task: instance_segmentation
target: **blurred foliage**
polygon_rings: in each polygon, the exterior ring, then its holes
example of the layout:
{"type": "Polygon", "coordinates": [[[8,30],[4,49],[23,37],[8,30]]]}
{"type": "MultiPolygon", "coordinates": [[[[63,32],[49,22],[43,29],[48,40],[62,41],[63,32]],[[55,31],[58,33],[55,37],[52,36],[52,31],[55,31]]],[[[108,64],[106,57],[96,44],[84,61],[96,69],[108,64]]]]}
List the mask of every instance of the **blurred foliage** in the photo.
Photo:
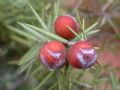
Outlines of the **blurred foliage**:
{"type": "MultiPolygon", "coordinates": [[[[111,9],[107,11],[111,12],[106,14],[117,13],[115,24],[113,22],[113,18],[106,19],[104,19],[109,17],[105,17],[106,13],[102,13],[100,9],[106,4],[110,2],[110,0],[102,0],[98,2],[97,2],[99,0],[78,0],[76,1],[80,2],[73,7],[69,9],[69,5],[63,4],[64,1],[50,0],[0,0],[0,64],[2,60],[6,63],[11,65],[6,65],[2,66],[3,62],[2,61],[0,72],[0,90],[95,90],[104,86],[110,90],[109,88],[111,88],[111,90],[118,90],[120,89],[119,85],[119,81],[116,78],[114,74],[114,70],[110,70],[110,69],[106,67],[102,67],[107,71],[111,73],[102,73],[100,72],[105,72],[98,68],[98,65],[95,65],[95,68],[91,68],[86,70],[82,70],[74,69],[70,66],[66,72],[66,74],[64,73],[65,69],[65,66],[63,69],[59,70],[55,70],[51,71],[46,68],[39,62],[38,57],[40,47],[47,41],[52,40],[58,40],[67,43],[68,41],[56,35],[53,30],[53,24],[54,20],[57,16],[61,14],[68,13],[76,17],[79,22],[81,27],[83,31],[82,31],[71,41],[75,41],[79,39],[83,39],[91,37],[95,33],[99,32],[99,29],[104,28],[106,28],[106,26],[114,28],[116,33],[118,34],[119,30],[119,21],[118,19],[120,15],[118,13],[120,9],[119,6],[119,0],[111,3],[114,3],[107,8],[111,9]],[[95,3],[97,7],[97,5],[100,4],[97,10],[94,7],[95,3]],[[80,18],[85,18],[82,22],[80,18]],[[82,1],[84,2],[82,6],[81,4],[82,1]],[[84,3],[88,1],[91,2],[89,3],[84,3]],[[91,3],[91,5],[84,5],[85,4],[89,4],[91,3]],[[96,1],[96,2],[92,3],[91,1],[96,1]],[[105,14],[102,17],[101,14],[105,14]],[[85,7],[83,6],[88,6],[90,7],[85,7]],[[4,61],[5,59],[7,62],[4,61]],[[107,24],[109,23],[110,25],[107,24]]],[[[108,90],[106,89],[104,88],[104,90],[108,90]]]]}

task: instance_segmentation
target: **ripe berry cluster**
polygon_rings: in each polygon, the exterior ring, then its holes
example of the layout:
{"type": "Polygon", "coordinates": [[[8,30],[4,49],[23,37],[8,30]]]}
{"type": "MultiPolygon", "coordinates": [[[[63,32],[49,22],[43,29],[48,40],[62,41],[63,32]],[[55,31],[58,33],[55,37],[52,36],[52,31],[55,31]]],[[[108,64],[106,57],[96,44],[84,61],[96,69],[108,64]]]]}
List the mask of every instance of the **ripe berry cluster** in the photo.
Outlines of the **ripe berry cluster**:
{"type": "MultiPolygon", "coordinates": [[[[67,52],[65,45],[62,42],[58,41],[51,41],[46,43],[40,50],[39,57],[41,61],[47,68],[52,69],[59,69],[63,67],[66,63],[68,61],[73,67],[83,69],[91,67],[96,61],[97,56],[96,51],[92,45],[87,41],[83,40],[85,41],[78,41],[74,44],[70,46],[70,47],[67,52]]],[[[75,35],[71,32],[67,26],[68,26],[77,33],[78,33],[79,27],[79,26],[75,19],[72,17],[68,15],[62,15],[64,16],[59,16],[55,21],[54,25],[54,29],[57,34],[62,37],[69,40],[75,37],[75,35]]]]}

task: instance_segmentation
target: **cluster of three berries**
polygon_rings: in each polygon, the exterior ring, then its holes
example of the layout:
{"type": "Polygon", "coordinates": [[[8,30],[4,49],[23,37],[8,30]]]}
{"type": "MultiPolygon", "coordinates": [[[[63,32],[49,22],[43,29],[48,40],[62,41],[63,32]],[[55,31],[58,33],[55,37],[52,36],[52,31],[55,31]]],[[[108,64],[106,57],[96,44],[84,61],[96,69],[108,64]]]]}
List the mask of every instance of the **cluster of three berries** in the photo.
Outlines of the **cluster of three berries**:
{"type": "MultiPolygon", "coordinates": [[[[84,68],[88,68],[92,66],[96,61],[97,56],[96,51],[92,45],[87,41],[78,41],[69,48],[67,52],[65,45],[61,42],[57,41],[49,41],[51,42],[47,42],[40,50],[39,56],[42,63],[49,69],[59,69],[63,67],[66,63],[68,61],[73,67],[82,69],[84,68]]],[[[62,16],[59,16],[56,20],[54,24],[54,28],[57,34],[62,37],[69,40],[70,39],[74,38],[76,36],[68,29],[67,25],[68,26],[73,29],[77,34],[78,32],[79,27],[78,24],[77,25],[76,21],[73,17],[66,15],[62,16]]]]}

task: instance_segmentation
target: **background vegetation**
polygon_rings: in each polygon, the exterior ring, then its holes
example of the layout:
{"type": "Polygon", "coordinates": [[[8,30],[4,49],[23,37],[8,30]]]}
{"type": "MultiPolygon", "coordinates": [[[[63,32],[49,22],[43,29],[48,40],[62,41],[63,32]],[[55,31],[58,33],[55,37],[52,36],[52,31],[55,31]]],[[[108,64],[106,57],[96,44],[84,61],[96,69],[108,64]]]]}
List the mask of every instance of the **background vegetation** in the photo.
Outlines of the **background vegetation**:
{"type": "MultiPolygon", "coordinates": [[[[60,1],[54,0],[0,0],[0,90],[120,90],[120,75],[119,71],[120,67],[119,59],[120,61],[120,52],[119,54],[120,46],[120,25],[119,27],[120,21],[120,0],[58,0],[60,1]],[[94,66],[96,67],[84,70],[75,69],[70,66],[67,71],[66,75],[64,75],[65,68],[58,71],[49,71],[39,62],[38,57],[38,53],[40,48],[44,42],[55,39],[59,40],[63,42],[67,42],[66,40],[60,37],[55,35],[53,28],[53,24],[55,19],[58,15],[62,15],[65,14],[69,14],[75,17],[78,21],[78,22],[82,21],[81,29],[84,25],[85,29],[84,30],[89,41],[93,43],[95,47],[101,47],[97,50],[99,55],[98,59],[103,69],[102,69],[97,65],[94,66]],[[85,26],[83,23],[83,17],[85,22],[85,26]]],[[[84,37],[82,31],[79,32],[80,39],[84,37]]],[[[77,40],[76,37],[73,41],[77,40]]]]}

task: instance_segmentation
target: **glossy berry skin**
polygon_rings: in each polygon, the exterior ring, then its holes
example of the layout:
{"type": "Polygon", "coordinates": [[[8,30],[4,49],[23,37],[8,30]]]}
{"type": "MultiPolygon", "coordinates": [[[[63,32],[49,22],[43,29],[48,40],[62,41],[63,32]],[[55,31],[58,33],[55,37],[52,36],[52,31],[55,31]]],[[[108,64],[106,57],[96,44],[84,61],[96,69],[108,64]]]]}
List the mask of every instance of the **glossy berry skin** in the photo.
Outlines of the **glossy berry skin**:
{"type": "Polygon", "coordinates": [[[70,39],[74,38],[76,36],[73,34],[74,33],[70,31],[68,27],[68,26],[72,29],[77,33],[78,33],[79,27],[79,26],[76,21],[75,18],[71,17],[73,16],[66,15],[62,15],[64,16],[59,16],[55,21],[54,25],[54,29],[57,34],[62,37],[69,40],[70,39]]]}
{"type": "Polygon", "coordinates": [[[67,58],[69,62],[73,67],[83,69],[91,67],[96,61],[97,56],[96,51],[91,44],[87,41],[80,41],[76,42],[73,46],[72,45],[68,52],[68,54],[67,58]]]}
{"type": "Polygon", "coordinates": [[[62,67],[63,67],[66,62],[66,49],[63,43],[62,43],[58,41],[51,41],[47,43],[41,48],[41,49],[39,54],[41,62],[49,69],[58,69],[62,67]]]}

